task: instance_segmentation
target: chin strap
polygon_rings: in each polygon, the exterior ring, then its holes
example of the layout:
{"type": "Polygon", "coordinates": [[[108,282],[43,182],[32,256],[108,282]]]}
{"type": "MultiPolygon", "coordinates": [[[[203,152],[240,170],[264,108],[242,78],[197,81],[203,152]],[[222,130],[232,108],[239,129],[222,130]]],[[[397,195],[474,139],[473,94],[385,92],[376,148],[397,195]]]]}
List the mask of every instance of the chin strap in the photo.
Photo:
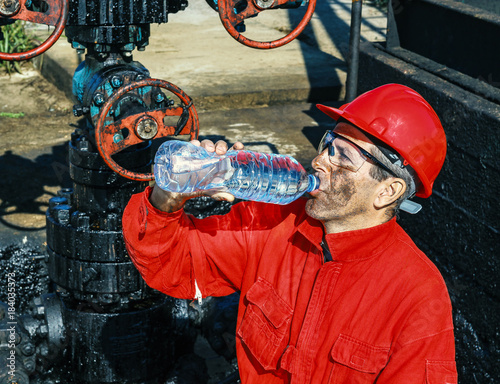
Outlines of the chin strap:
{"type": "Polygon", "coordinates": [[[400,209],[406,212],[411,214],[415,214],[419,212],[422,208],[423,207],[419,204],[415,202],[408,200],[406,200],[402,202],[400,206],[400,209]]]}

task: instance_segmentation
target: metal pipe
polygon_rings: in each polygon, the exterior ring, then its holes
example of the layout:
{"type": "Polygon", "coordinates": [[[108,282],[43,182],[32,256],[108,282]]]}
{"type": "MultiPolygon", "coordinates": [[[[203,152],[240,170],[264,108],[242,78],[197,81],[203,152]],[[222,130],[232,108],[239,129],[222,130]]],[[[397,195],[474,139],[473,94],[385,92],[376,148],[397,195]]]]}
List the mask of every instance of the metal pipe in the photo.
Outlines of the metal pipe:
{"type": "Polygon", "coordinates": [[[346,92],[345,101],[348,102],[352,101],[356,97],[358,80],[359,58],[360,34],[362,14],[362,0],[352,0],[351,17],[350,34],[347,77],[346,82],[346,92]]]}

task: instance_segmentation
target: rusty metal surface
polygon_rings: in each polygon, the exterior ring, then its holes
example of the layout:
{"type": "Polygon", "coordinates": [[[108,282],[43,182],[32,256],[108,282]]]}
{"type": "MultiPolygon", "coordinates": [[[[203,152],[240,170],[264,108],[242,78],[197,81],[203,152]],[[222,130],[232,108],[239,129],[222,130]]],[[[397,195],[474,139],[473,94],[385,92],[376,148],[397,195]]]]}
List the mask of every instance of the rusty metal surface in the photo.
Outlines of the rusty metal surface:
{"type": "Polygon", "coordinates": [[[18,0],[1,0],[0,3],[0,16],[8,17],[9,18],[15,15],[20,9],[20,4],[18,0]]]}
{"type": "Polygon", "coordinates": [[[288,34],[282,38],[276,40],[265,42],[248,39],[236,30],[236,26],[249,17],[254,17],[263,10],[279,8],[295,1],[285,0],[276,0],[270,5],[266,1],[265,8],[261,8],[264,2],[260,1],[261,7],[257,6],[253,1],[248,1],[246,8],[237,14],[234,10],[238,7],[239,0],[221,0],[218,5],[218,10],[221,22],[230,35],[240,43],[252,48],[261,49],[270,49],[280,47],[290,42],[300,35],[309,22],[314,12],[316,5],[316,0],[309,0],[307,9],[303,18],[297,26],[288,34]]]}
{"type": "MultiPolygon", "coordinates": [[[[39,24],[45,24],[49,26],[56,26],[50,37],[37,47],[25,52],[15,53],[8,53],[0,52],[0,60],[11,61],[21,61],[30,59],[43,53],[51,47],[56,42],[63,32],[68,16],[68,4],[69,0],[46,0],[50,10],[49,13],[38,12],[30,11],[26,6],[26,0],[20,0],[18,9],[19,10],[7,19],[23,20],[39,24]]],[[[7,0],[3,0],[4,5],[7,0]]]]}
{"type": "Polygon", "coordinates": [[[95,137],[98,150],[107,165],[114,171],[126,178],[139,181],[149,181],[154,179],[154,175],[150,173],[143,173],[133,172],[122,167],[113,160],[111,156],[129,147],[145,141],[138,134],[136,127],[142,121],[149,118],[156,123],[158,130],[153,139],[177,135],[190,135],[190,139],[197,139],[199,130],[199,122],[197,113],[190,97],[185,94],[180,88],[164,80],[154,79],[146,79],[126,86],[118,90],[113,96],[109,98],[103,106],[95,128],[95,137]],[[113,123],[107,123],[108,114],[113,106],[123,95],[135,89],[149,86],[163,88],[176,95],[185,106],[163,108],[132,115],[113,123]],[[164,125],[165,116],[180,116],[177,125],[164,125]],[[122,133],[123,128],[129,132],[125,138],[122,133]],[[186,110],[188,114],[186,119],[186,110]]]}

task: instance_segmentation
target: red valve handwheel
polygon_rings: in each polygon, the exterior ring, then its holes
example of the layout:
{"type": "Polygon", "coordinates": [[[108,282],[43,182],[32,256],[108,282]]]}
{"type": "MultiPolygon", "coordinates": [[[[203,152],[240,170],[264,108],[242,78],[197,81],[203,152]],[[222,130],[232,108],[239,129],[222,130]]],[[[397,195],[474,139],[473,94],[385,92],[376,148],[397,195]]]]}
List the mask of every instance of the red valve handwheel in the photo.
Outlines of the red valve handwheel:
{"type": "Polygon", "coordinates": [[[21,61],[30,59],[43,53],[51,47],[58,39],[61,35],[65,27],[68,16],[68,8],[69,0],[46,0],[49,7],[49,13],[36,12],[28,10],[25,5],[26,0],[14,0],[9,3],[18,2],[13,12],[5,13],[0,12],[0,20],[3,18],[22,20],[40,24],[45,24],[51,26],[56,26],[51,35],[41,44],[37,47],[25,52],[11,53],[0,52],[0,60],[11,61],[21,61]]]}
{"type": "Polygon", "coordinates": [[[179,134],[190,135],[191,140],[197,139],[199,130],[199,122],[197,113],[190,98],[179,88],[165,80],[153,79],[146,79],[128,85],[120,89],[109,98],[103,106],[95,127],[95,135],[98,151],[108,166],[115,172],[126,178],[139,181],[150,181],[154,179],[154,173],[145,173],[133,172],[122,167],[115,162],[111,156],[129,147],[148,140],[179,134]],[[176,95],[186,106],[160,108],[128,116],[113,123],[106,125],[107,116],[114,103],[127,92],[147,86],[163,88],[176,95]],[[179,122],[182,116],[186,116],[186,110],[189,116],[180,126],[165,126],[163,120],[167,116],[179,116],[179,122]],[[122,133],[125,128],[128,133],[125,137],[122,133]],[[155,132],[155,125],[158,131],[155,132]]]}
{"type": "Polygon", "coordinates": [[[237,5],[242,0],[219,0],[218,5],[218,12],[223,25],[230,35],[239,42],[250,47],[260,49],[268,49],[280,47],[288,43],[301,34],[309,22],[314,12],[316,4],[316,0],[309,0],[306,12],[300,23],[288,34],[281,39],[265,42],[257,41],[249,39],[242,35],[236,30],[236,26],[246,19],[256,15],[263,10],[277,8],[281,6],[294,1],[286,0],[248,0],[246,8],[239,13],[235,13],[235,9],[237,5]]]}

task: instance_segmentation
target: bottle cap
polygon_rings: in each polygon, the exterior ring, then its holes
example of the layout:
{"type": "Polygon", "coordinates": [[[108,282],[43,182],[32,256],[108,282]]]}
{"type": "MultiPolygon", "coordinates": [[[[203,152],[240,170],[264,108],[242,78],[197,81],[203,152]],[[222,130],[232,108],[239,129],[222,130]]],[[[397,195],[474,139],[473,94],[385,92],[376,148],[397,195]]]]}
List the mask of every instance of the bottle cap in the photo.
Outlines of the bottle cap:
{"type": "Polygon", "coordinates": [[[317,176],[313,175],[308,175],[309,185],[306,191],[306,192],[310,192],[315,190],[319,188],[320,182],[319,178],[317,176]]]}

